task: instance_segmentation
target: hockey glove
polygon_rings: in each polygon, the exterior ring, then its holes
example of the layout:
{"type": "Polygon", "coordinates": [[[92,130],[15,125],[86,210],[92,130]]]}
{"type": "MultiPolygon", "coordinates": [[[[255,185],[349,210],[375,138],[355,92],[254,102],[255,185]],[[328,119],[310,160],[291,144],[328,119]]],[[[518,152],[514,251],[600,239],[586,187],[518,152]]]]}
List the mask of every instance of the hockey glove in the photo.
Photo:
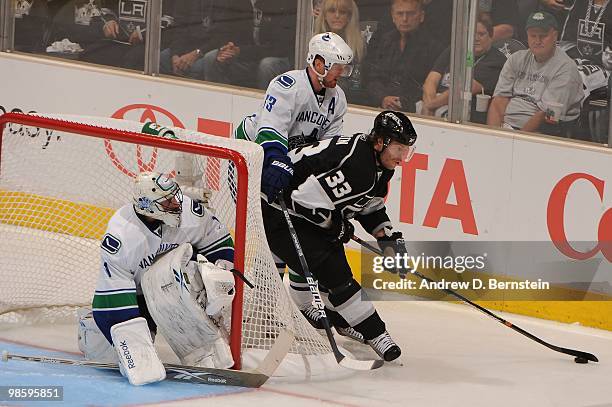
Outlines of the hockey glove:
{"type": "Polygon", "coordinates": [[[275,154],[271,154],[267,159],[262,171],[262,175],[261,190],[266,196],[268,203],[275,201],[280,191],[287,187],[293,175],[293,165],[289,157],[281,153],[277,153],[275,154]]]}
{"type": "Polygon", "coordinates": [[[400,278],[404,279],[411,269],[404,267],[405,265],[403,258],[407,253],[405,241],[401,232],[396,231],[388,235],[386,235],[377,238],[378,245],[383,252],[385,256],[389,257],[398,258],[398,257],[402,259],[399,265],[396,260],[396,266],[403,266],[401,267],[395,267],[391,269],[386,269],[393,274],[399,274],[400,278]]]}
{"type": "Polygon", "coordinates": [[[332,237],[332,242],[337,243],[339,242],[344,244],[348,243],[353,236],[355,229],[352,223],[347,219],[342,217],[339,213],[335,212],[332,216],[332,225],[330,230],[330,234],[332,237]]]}

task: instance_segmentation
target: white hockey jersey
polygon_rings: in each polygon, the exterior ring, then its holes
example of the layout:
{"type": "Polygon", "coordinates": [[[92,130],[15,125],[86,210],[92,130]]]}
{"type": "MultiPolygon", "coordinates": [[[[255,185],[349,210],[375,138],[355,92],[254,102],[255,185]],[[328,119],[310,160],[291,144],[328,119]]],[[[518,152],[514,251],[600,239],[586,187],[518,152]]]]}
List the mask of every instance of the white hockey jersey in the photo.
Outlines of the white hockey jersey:
{"type": "Polygon", "coordinates": [[[265,150],[269,147],[280,149],[285,152],[305,144],[343,134],[343,117],[347,109],[346,97],[342,89],[338,86],[326,89],[323,97],[315,93],[309,78],[307,69],[286,72],[278,76],[269,83],[264,101],[259,113],[246,117],[237,128],[235,134],[236,138],[254,141],[262,146],[265,150]]]}
{"type": "Polygon", "coordinates": [[[110,328],[115,324],[140,316],[137,301],[137,293],[140,294],[140,283],[143,273],[152,265],[156,258],[186,242],[191,243],[194,248],[194,255],[200,253],[213,263],[220,259],[233,262],[234,252],[232,239],[227,228],[199,202],[184,196],[182,206],[181,222],[179,227],[171,227],[159,222],[155,227],[147,226],[137,215],[131,203],[119,209],[111,218],[101,244],[101,266],[92,305],[95,321],[110,342],[110,328]]]}

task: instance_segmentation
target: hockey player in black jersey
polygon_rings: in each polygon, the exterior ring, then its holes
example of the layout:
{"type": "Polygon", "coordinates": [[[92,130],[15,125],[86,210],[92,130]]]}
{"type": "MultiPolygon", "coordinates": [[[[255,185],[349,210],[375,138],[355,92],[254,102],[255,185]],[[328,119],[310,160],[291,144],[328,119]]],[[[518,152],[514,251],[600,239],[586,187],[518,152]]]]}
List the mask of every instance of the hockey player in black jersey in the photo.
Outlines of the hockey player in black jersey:
{"type": "MultiPolygon", "coordinates": [[[[294,166],[294,174],[288,187],[282,192],[290,213],[311,272],[317,279],[325,301],[329,319],[339,333],[366,342],[387,362],[399,357],[401,350],[386,330],[385,324],[353,276],[345,254],[343,244],[349,241],[355,231],[350,219],[355,219],[384,246],[392,245],[398,250],[405,250],[402,233],[393,229],[384,204],[384,198],[387,193],[387,185],[394,173],[394,168],[411,157],[417,135],[409,119],[401,112],[385,111],[376,116],[371,134],[356,134],[352,136],[338,136],[289,151],[289,156],[294,166]]],[[[270,204],[262,198],[262,208],[266,234],[271,250],[299,274],[302,269],[279,204],[275,202],[270,204]]],[[[316,327],[316,314],[305,314],[316,327]]]]}

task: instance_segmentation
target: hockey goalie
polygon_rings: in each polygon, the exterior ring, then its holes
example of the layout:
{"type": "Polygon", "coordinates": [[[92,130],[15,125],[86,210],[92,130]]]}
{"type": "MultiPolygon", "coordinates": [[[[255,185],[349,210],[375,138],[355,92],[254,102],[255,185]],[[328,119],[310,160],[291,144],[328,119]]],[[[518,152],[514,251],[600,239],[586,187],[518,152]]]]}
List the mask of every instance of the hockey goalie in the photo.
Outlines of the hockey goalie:
{"type": "Polygon", "coordinates": [[[220,368],[229,368],[234,364],[224,328],[229,325],[234,288],[234,278],[232,273],[234,254],[233,242],[228,230],[201,202],[183,195],[178,184],[166,175],[146,171],[137,176],[134,183],[133,202],[121,207],[111,218],[101,244],[101,267],[91,309],[80,311],[78,345],[87,360],[118,363],[122,374],[135,386],[159,381],[165,379],[165,370],[152,342],[159,329],[183,365],[220,368]]]}

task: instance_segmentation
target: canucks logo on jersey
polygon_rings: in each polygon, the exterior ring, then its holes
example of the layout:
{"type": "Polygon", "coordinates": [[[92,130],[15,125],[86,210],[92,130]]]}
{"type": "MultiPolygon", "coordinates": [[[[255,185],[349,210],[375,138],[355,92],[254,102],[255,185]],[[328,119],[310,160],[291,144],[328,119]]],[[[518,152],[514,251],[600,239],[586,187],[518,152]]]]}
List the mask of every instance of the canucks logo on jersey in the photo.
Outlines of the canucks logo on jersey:
{"type": "Polygon", "coordinates": [[[108,233],[102,238],[101,248],[111,254],[115,254],[118,253],[121,247],[121,242],[119,239],[108,233]]]}

